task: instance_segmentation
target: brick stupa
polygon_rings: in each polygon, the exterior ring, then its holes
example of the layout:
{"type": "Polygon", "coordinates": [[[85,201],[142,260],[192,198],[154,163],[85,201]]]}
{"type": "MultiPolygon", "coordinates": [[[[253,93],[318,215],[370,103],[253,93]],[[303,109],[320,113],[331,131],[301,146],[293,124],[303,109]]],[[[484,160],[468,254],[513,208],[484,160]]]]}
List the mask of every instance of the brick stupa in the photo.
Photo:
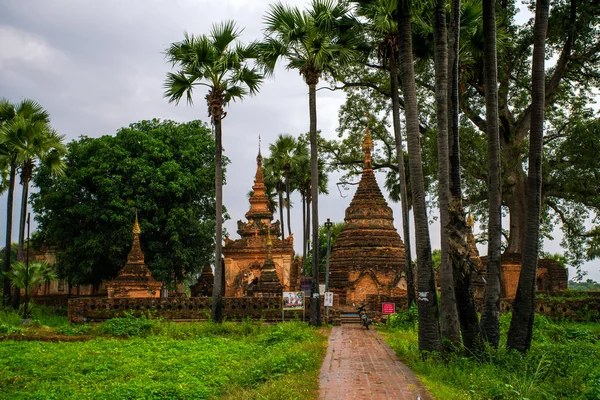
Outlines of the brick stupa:
{"type": "Polygon", "coordinates": [[[223,253],[225,264],[225,278],[226,282],[225,297],[239,297],[249,295],[248,286],[257,284],[264,271],[271,271],[262,267],[265,262],[273,263],[275,272],[284,290],[294,290],[298,285],[298,264],[293,263],[294,255],[293,236],[289,236],[283,240],[279,239],[280,231],[280,225],[279,221],[272,222],[274,213],[269,209],[269,202],[266,192],[262,164],[262,156],[259,150],[256,160],[257,164],[252,195],[250,199],[250,209],[245,215],[249,222],[238,221],[238,228],[237,232],[241,238],[237,240],[226,239],[223,253]],[[267,256],[267,245],[268,237],[271,237],[270,261],[267,256]]]}
{"type": "Polygon", "coordinates": [[[345,212],[345,225],[336,241],[331,254],[329,284],[330,290],[339,295],[341,304],[362,303],[368,294],[376,294],[388,296],[406,296],[406,285],[403,276],[405,257],[404,245],[394,225],[393,213],[382,194],[375,177],[372,166],[371,155],[373,144],[368,127],[362,147],[365,156],[362,176],[357,190],[349,206],[345,212]]]}
{"type": "Polygon", "coordinates": [[[267,233],[267,254],[266,259],[262,266],[261,274],[254,294],[256,296],[268,297],[281,296],[283,288],[278,277],[275,265],[272,258],[272,251],[271,253],[272,243],[270,233],[267,233]]]}
{"type": "Polygon", "coordinates": [[[121,270],[115,279],[106,283],[107,292],[109,298],[159,298],[162,283],[155,280],[152,276],[151,272],[145,264],[144,259],[144,255],[140,246],[140,234],[141,232],[136,212],[136,217],[133,229],[133,244],[128,256],[126,265],[121,270]]]}

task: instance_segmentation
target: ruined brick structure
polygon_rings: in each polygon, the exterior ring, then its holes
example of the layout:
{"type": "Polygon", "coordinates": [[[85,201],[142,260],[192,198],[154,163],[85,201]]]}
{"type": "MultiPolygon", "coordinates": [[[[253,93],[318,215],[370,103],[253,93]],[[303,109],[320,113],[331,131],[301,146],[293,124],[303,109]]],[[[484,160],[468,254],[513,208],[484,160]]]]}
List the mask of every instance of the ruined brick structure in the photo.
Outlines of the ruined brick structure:
{"type": "Polygon", "coordinates": [[[255,290],[253,294],[256,296],[269,297],[281,296],[283,287],[280,282],[272,256],[271,249],[272,251],[272,242],[269,231],[267,231],[267,252],[266,259],[263,264],[261,270],[262,270],[255,290]]]}
{"type": "Polygon", "coordinates": [[[144,255],[140,246],[140,234],[141,232],[136,213],[136,218],[133,229],[133,244],[128,256],[126,265],[121,270],[115,279],[106,283],[106,286],[109,298],[155,298],[160,297],[160,291],[163,284],[155,280],[144,261],[144,255]]]}
{"type": "Polygon", "coordinates": [[[362,146],[365,157],[362,176],[358,188],[349,206],[345,212],[345,226],[336,241],[331,254],[329,284],[330,290],[339,296],[341,304],[360,303],[367,300],[367,295],[374,294],[389,296],[399,296],[406,295],[406,282],[404,272],[405,254],[404,245],[394,225],[393,213],[382,194],[375,177],[371,162],[372,140],[368,128],[362,146]]]}
{"type": "Polygon", "coordinates": [[[289,236],[283,240],[279,239],[280,225],[278,221],[272,223],[273,213],[269,209],[269,203],[266,193],[262,165],[262,157],[259,150],[257,158],[257,167],[249,210],[246,214],[247,222],[238,221],[238,233],[241,238],[237,240],[226,239],[223,251],[225,266],[225,296],[230,297],[247,296],[252,289],[257,285],[263,272],[263,265],[267,259],[267,241],[269,234],[272,238],[271,253],[271,260],[274,265],[274,270],[284,291],[297,290],[299,275],[297,269],[299,264],[293,263],[294,255],[293,236],[289,236]]]}
{"type": "Polygon", "coordinates": [[[190,287],[191,297],[208,297],[212,296],[214,283],[214,275],[212,269],[210,265],[206,265],[203,270],[196,284],[190,287]]]}

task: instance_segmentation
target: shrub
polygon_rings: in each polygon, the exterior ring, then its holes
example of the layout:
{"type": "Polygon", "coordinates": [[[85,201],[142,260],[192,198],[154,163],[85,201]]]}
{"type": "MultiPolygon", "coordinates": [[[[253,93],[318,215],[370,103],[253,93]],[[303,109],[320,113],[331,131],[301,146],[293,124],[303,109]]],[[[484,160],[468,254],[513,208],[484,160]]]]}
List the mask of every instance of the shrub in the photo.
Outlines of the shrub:
{"type": "Polygon", "coordinates": [[[60,334],[70,336],[84,335],[88,333],[90,330],[90,326],[87,324],[68,324],[63,326],[62,326],[57,329],[57,333],[60,334]]]}
{"type": "Polygon", "coordinates": [[[403,310],[389,316],[388,321],[391,328],[411,328],[416,326],[418,322],[418,312],[416,307],[412,307],[407,310],[403,310]]]}
{"type": "Polygon", "coordinates": [[[127,315],[124,317],[111,319],[102,323],[99,327],[99,333],[106,334],[118,337],[143,337],[148,336],[151,332],[154,322],[148,319],[144,316],[138,318],[131,315],[127,315]]]}

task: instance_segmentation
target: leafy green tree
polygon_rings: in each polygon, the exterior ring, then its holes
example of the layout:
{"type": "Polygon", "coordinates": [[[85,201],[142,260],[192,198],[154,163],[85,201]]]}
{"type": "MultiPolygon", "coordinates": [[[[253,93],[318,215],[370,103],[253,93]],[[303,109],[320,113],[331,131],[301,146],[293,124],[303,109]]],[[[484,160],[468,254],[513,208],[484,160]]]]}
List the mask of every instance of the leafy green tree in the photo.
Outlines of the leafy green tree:
{"type": "MultiPolygon", "coordinates": [[[[313,249],[313,280],[311,291],[318,294],[317,254],[318,250],[318,164],[316,86],[323,74],[329,73],[335,76],[335,70],[349,64],[357,55],[354,43],[356,36],[352,30],[348,20],[348,8],[345,3],[332,0],[313,0],[308,10],[304,11],[279,3],[270,6],[265,19],[265,41],[260,45],[261,59],[267,72],[272,73],[278,59],[286,59],[288,69],[298,69],[309,88],[309,107],[311,162],[312,235],[313,249]]],[[[317,301],[311,301],[310,323],[317,326],[321,325],[320,310],[317,301]]]]}
{"type": "Polygon", "coordinates": [[[38,247],[41,243],[58,248],[57,267],[59,275],[68,279],[71,284],[86,283],[97,284],[116,275],[124,265],[132,243],[131,228],[137,208],[140,217],[142,249],[148,266],[157,280],[168,280],[172,276],[177,278],[199,271],[205,265],[213,261],[215,220],[214,177],[214,142],[209,128],[198,120],[182,124],[170,121],[155,120],[141,121],[119,130],[115,136],[85,137],[69,143],[64,176],[53,176],[48,166],[41,165],[34,177],[34,182],[40,192],[32,194],[32,203],[38,225],[36,240],[38,247]]]}
{"type": "Polygon", "coordinates": [[[14,287],[18,289],[25,289],[25,300],[23,314],[23,318],[29,318],[29,313],[28,309],[29,303],[29,295],[32,290],[45,282],[57,278],[52,266],[51,266],[46,262],[26,262],[18,261],[12,264],[12,269],[7,275],[14,287]]]}
{"type": "Polygon", "coordinates": [[[233,21],[227,21],[212,26],[208,35],[193,36],[186,33],[183,41],[172,44],[166,51],[166,57],[173,67],[179,68],[176,73],[168,73],[165,83],[165,96],[177,104],[185,94],[188,104],[193,104],[193,89],[199,86],[208,88],[206,99],[211,123],[215,129],[216,150],[215,155],[216,218],[215,281],[211,318],[220,324],[223,320],[224,270],[222,259],[222,191],[223,183],[222,160],[222,120],[225,116],[224,108],[230,101],[243,98],[248,94],[253,95],[257,93],[263,79],[261,74],[255,69],[248,66],[247,61],[256,56],[256,46],[252,44],[245,46],[239,42],[240,32],[233,21]]]}
{"type": "Polygon", "coordinates": [[[600,291],[600,283],[588,278],[583,283],[583,281],[579,282],[570,280],[568,283],[569,289],[575,290],[590,291],[600,291]]]}

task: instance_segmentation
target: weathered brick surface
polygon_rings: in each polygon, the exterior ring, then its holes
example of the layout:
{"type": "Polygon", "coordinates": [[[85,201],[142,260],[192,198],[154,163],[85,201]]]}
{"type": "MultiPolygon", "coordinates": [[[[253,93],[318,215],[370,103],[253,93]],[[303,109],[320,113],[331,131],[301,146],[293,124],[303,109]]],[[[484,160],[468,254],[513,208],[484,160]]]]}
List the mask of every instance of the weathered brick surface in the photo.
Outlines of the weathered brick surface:
{"type": "Polygon", "coordinates": [[[374,400],[385,399],[420,399],[424,400],[433,399],[424,388],[417,378],[408,367],[401,363],[393,351],[383,340],[375,330],[366,330],[358,325],[344,325],[333,327],[329,341],[327,354],[320,372],[320,400],[370,399],[374,400]]]}
{"type": "Polygon", "coordinates": [[[329,284],[332,291],[340,296],[341,304],[362,303],[368,294],[396,295],[405,292],[401,275],[404,270],[405,254],[404,245],[394,225],[393,213],[382,194],[375,177],[371,163],[371,152],[372,142],[368,130],[363,145],[365,156],[365,162],[360,183],[352,200],[345,212],[345,225],[338,237],[331,253],[329,284]]]}
{"type": "MultiPolygon", "coordinates": [[[[156,318],[163,318],[171,320],[195,320],[200,321],[209,319],[211,308],[211,298],[175,298],[116,298],[112,299],[106,298],[77,298],[69,300],[68,317],[70,322],[100,321],[123,316],[128,313],[136,315],[149,315],[156,318]]],[[[242,320],[249,318],[256,320],[262,319],[266,321],[282,321],[282,297],[263,297],[261,298],[224,298],[224,315],[227,320],[242,320]]],[[[285,311],[285,319],[302,318],[302,311],[285,311]]],[[[308,310],[306,306],[306,316],[308,319],[308,310]]]]}

